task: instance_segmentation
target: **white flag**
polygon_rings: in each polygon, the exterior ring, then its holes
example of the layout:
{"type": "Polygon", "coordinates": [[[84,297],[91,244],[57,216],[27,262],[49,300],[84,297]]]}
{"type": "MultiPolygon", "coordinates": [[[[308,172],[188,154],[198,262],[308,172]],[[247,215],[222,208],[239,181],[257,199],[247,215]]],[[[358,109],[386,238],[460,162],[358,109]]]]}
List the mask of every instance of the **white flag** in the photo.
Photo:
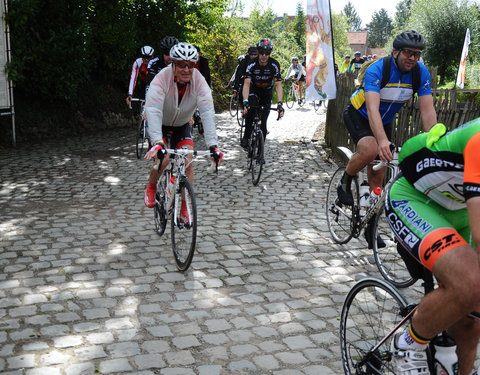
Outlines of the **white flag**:
{"type": "Polygon", "coordinates": [[[306,100],[317,100],[334,99],[336,96],[336,86],[332,42],[332,30],[330,20],[330,5],[329,0],[307,0],[306,33],[306,100]]]}
{"type": "Polygon", "coordinates": [[[465,39],[461,56],[459,69],[458,71],[456,85],[462,89],[464,88],[465,79],[466,63],[467,58],[468,54],[468,50],[470,42],[470,30],[467,28],[465,39]]]}

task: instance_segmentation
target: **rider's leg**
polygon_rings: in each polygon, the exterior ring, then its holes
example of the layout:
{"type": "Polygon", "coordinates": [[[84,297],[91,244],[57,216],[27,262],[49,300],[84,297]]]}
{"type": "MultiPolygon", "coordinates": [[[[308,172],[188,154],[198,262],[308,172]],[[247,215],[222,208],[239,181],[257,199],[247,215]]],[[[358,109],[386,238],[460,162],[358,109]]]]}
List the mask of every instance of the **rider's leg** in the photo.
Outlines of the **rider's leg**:
{"type": "Polygon", "coordinates": [[[459,361],[459,375],[469,375],[473,369],[473,365],[475,360],[478,342],[480,338],[480,322],[476,319],[469,317],[464,317],[447,330],[449,335],[454,338],[458,349],[456,350],[459,361]]]}
{"type": "Polygon", "coordinates": [[[346,173],[350,176],[354,176],[376,157],[377,153],[377,148],[378,146],[375,137],[371,136],[367,136],[360,139],[357,144],[357,153],[355,153],[349,161],[346,168],[346,173]]]}
{"type": "Polygon", "coordinates": [[[299,96],[301,101],[303,101],[303,81],[300,80],[299,83],[299,96]]]}

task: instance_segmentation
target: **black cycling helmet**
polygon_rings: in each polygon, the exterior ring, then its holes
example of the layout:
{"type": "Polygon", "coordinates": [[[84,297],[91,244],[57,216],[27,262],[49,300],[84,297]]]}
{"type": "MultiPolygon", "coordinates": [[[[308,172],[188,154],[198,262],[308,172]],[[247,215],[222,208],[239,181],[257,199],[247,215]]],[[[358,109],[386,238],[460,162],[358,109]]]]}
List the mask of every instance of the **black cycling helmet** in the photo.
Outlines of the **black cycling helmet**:
{"type": "Polygon", "coordinates": [[[273,46],[270,40],[266,38],[264,38],[259,41],[257,45],[257,50],[258,48],[259,53],[262,52],[271,53],[272,49],[273,51],[273,46]]]}
{"type": "Polygon", "coordinates": [[[394,39],[393,44],[393,49],[400,50],[404,48],[415,48],[423,50],[425,46],[424,40],[421,34],[420,34],[414,30],[408,30],[410,31],[405,31],[400,34],[394,39]]]}
{"type": "Polygon", "coordinates": [[[172,36],[166,36],[161,40],[160,45],[161,49],[163,50],[164,54],[168,55],[171,48],[175,45],[179,43],[179,40],[176,38],[172,36]]]}
{"type": "Polygon", "coordinates": [[[248,48],[248,52],[246,52],[250,55],[251,54],[257,54],[258,52],[257,47],[255,46],[251,46],[248,48]]]}

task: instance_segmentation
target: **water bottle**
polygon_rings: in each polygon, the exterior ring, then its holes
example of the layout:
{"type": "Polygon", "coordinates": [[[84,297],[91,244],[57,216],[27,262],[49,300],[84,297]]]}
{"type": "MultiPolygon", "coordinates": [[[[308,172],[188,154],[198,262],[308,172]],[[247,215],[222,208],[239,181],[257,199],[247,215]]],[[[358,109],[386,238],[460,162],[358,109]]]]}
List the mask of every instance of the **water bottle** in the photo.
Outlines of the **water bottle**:
{"type": "Polygon", "coordinates": [[[377,201],[382,192],[382,188],[380,187],[375,187],[371,192],[368,199],[371,206],[373,206],[377,201]]]}
{"type": "Polygon", "coordinates": [[[362,207],[368,207],[369,205],[369,200],[368,200],[370,192],[369,191],[369,185],[367,181],[363,181],[359,187],[360,205],[362,207]]]}
{"type": "Polygon", "coordinates": [[[445,333],[441,333],[443,334],[438,336],[434,339],[435,355],[435,375],[458,375],[458,358],[456,352],[456,345],[454,340],[449,336],[445,333]]]}

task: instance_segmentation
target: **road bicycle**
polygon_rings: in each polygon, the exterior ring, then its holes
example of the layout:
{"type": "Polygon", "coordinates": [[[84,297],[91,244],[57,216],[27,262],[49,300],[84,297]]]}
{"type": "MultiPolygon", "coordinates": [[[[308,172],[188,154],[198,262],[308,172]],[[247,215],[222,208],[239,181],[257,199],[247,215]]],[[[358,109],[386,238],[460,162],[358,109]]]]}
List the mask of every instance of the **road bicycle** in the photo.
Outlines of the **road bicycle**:
{"type": "MultiPolygon", "coordinates": [[[[270,108],[262,106],[250,106],[250,110],[254,110],[254,117],[252,125],[252,131],[248,142],[247,157],[247,166],[251,173],[252,182],[254,186],[257,186],[260,180],[263,167],[265,163],[264,156],[264,148],[265,136],[263,133],[261,126],[261,115],[264,110],[277,110],[277,108],[270,108]]],[[[278,121],[280,118],[280,114],[277,119],[278,121]]]]}
{"type": "Polygon", "coordinates": [[[292,79],[291,82],[290,87],[287,89],[286,94],[285,104],[289,109],[293,108],[294,103],[297,102],[300,107],[304,107],[303,106],[305,102],[304,100],[305,98],[305,90],[304,86],[302,90],[303,92],[303,97],[302,95],[303,100],[300,101],[300,97],[299,84],[297,80],[297,82],[292,79]]]}
{"type": "MultiPolygon", "coordinates": [[[[216,160],[208,170],[218,172],[218,159],[217,155],[212,155],[212,151],[189,150],[185,148],[175,149],[168,148],[161,151],[166,155],[170,155],[170,161],[157,183],[157,189],[155,197],[154,216],[155,230],[160,237],[164,234],[166,227],[168,218],[170,218],[171,226],[171,240],[174,257],[178,270],[185,272],[191,264],[196,246],[197,226],[197,206],[193,187],[186,175],[186,168],[193,162],[194,158],[188,158],[189,155],[198,156],[212,156],[216,160]]],[[[159,162],[153,167],[159,169],[159,162]]]]}
{"type": "MultiPolygon", "coordinates": [[[[150,142],[148,132],[148,123],[145,116],[145,100],[137,98],[132,98],[131,102],[140,102],[140,107],[139,116],[136,135],[136,155],[139,160],[150,147],[150,142]]],[[[130,107],[131,110],[131,104],[130,107]]]]}
{"type": "MultiPolygon", "coordinates": [[[[372,161],[374,171],[386,166],[388,169],[386,174],[387,182],[379,195],[373,197],[369,190],[366,174],[366,167],[352,179],[351,188],[354,201],[354,206],[342,204],[338,199],[337,186],[343,175],[346,167],[341,165],[333,174],[327,191],[326,204],[326,214],[328,227],[334,241],[339,244],[345,244],[353,238],[358,238],[365,227],[365,234],[373,251],[375,263],[383,278],[397,287],[402,288],[412,285],[417,280],[410,276],[401,257],[397,251],[397,241],[386,219],[384,209],[385,196],[393,183],[398,172],[398,149],[393,151],[394,158],[392,162],[385,163],[378,161],[372,161]]],[[[350,159],[353,155],[352,151],[345,147],[337,147],[350,159]]]]}
{"type": "MultiPolygon", "coordinates": [[[[404,296],[390,283],[380,279],[370,277],[361,280],[354,285],[347,295],[343,304],[340,321],[340,345],[343,368],[346,375],[361,375],[374,374],[379,375],[396,374],[397,370],[394,366],[391,345],[396,333],[404,330],[418,305],[408,303],[404,296]]],[[[435,286],[432,273],[424,268],[423,295],[433,290],[435,286]]],[[[434,367],[434,338],[427,349],[428,366],[431,374],[436,374],[434,367]]],[[[480,320],[480,314],[473,312],[468,316],[480,320]]],[[[446,335],[443,333],[438,336],[446,335]]]]}

